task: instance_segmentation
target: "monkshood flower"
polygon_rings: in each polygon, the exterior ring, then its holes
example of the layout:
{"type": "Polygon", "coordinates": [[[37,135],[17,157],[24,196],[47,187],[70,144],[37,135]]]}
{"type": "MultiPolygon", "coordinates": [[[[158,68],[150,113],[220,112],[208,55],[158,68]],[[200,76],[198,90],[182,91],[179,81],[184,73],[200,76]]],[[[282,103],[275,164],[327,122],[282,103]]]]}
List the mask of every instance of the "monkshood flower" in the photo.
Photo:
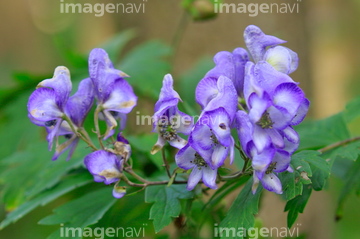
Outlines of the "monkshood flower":
{"type": "Polygon", "coordinates": [[[190,116],[182,112],[178,108],[178,104],[181,99],[177,92],[173,88],[173,79],[171,75],[167,73],[163,80],[163,85],[159,96],[159,100],[156,102],[154,110],[155,112],[153,116],[153,132],[158,132],[158,139],[151,151],[152,154],[154,154],[160,150],[165,144],[167,141],[172,146],[176,148],[180,148],[184,147],[187,142],[177,134],[180,133],[187,135],[189,134],[193,126],[193,118],[190,116]]]}
{"type": "Polygon", "coordinates": [[[284,73],[289,74],[296,70],[298,66],[298,57],[296,53],[288,48],[287,47],[279,46],[278,45],[287,42],[285,41],[273,36],[264,34],[259,27],[253,25],[249,25],[244,32],[244,39],[247,47],[253,59],[256,63],[260,61],[265,61],[272,65],[276,70],[284,73]]]}
{"type": "Polygon", "coordinates": [[[249,110],[249,118],[253,125],[253,130],[252,137],[255,145],[260,154],[266,147],[272,144],[279,148],[285,148],[284,137],[293,143],[298,143],[299,139],[298,135],[291,127],[300,123],[304,118],[307,112],[309,105],[309,101],[305,98],[305,94],[289,76],[276,70],[267,63],[263,62],[255,64],[248,62],[246,66],[246,72],[244,88],[244,94],[246,103],[249,110]]]}
{"type": "Polygon", "coordinates": [[[252,159],[252,166],[254,170],[253,176],[254,180],[253,187],[253,192],[254,194],[260,181],[264,188],[270,191],[280,194],[282,193],[282,186],[280,181],[276,174],[282,172],[286,170],[290,170],[290,165],[291,155],[297,148],[291,148],[285,147],[282,149],[277,148],[273,145],[271,145],[265,149],[260,153],[255,146],[252,135],[253,129],[253,125],[249,118],[248,114],[243,111],[238,111],[236,117],[236,125],[240,141],[245,154],[252,159]]]}
{"type": "Polygon", "coordinates": [[[90,52],[89,61],[89,71],[90,77],[94,85],[96,98],[97,98],[98,110],[100,119],[104,119],[107,124],[107,130],[104,136],[104,140],[113,135],[117,126],[117,120],[121,119],[120,126],[120,131],[125,127],[126,119],[126,115],[137,105],[137,98],[132,88],[124,78],[129,76],[119,70],[115,69],[105,50],[99,48],[95,48],[90,52]]]}
{"type": "MultiPolygon", "coordinates": [[[[206,186],[212,189],[217,189],[216,181],[217,173],[217,168],[213,169],[209,166],[207,162],[210,159],[205,159],[194,149],[189,145],[191,144],[186,144],[183,148],[179,150],[175,157],[176,163],[180,168],[187,170],[192,169],[192,172],[190,173],[187,185],[187,190],[193,190],[196,185],[202,180],[206,186]]],[[[191,139],[191,135],[190,137],[189,141],[191,139]]]]}
{"type": "MultiPolygon", "coordinates": [[[[123,173],[123,158],[113,153],[104,150],[100,150],[89,154],[84,158],[84,163],[89,172],[93,175],[95,182],[102,182],[107,185],[114,183],[119,182],[121,177],[123,173]]],[[[113,192],[113,196],[116,198],[120,198],[124,196],[126,192],[117,189],[115,185],[113,192]]]]}
{"type": "Polygon", "coordinates": [[[80,82],[78,91],[73,96],[69,97],[71,89],[70,73],[66,67],[57,67],[55,70],[54,77],[43,81],[39,83],[37,88],[32,94],[29,99],[28,106],[29,117],[32,122],[39,126],[45,127],[48,133],[47,139],[49,144],[49,150],[52,149],[54,139],[56,139],[56,151],[51,160],[56,160],[63,152],[69,149],[69,153],[67,159],[70,159],[74,151],[79,139],[70,126],[68,122],[63,120],[67,118],[71,120],[76,130],[81,127],[86,116],[91,108],[94,98],[93,85],[89,78],[80,82]],[[59,145],[58,140],[58,136],[64,136],[66,140],[65,142],[59,145]]]}
{"type": "Polygon", "coordinates": [[[213,169],[217,168],[224,164],[225,160],[229,154],[231,164],[233,160],[234,140],[231,135],[230,132],[237,108],[237,93],[232,81],[228,78],[224,76],[221,76],[217,79],[206,77],[200,81],[196,89],[196,94],[197,102],[202,106],[203,110],[198,121],[192,131],[189,141],[190,145],[204,158],[209,159],[207,163],[213,169]]]}
{"type": "Polygon", "coordinates": [[[244,76],[245,65],[249,58],[248,54],[246,50],[242,48],[237,48],[232,52],[222,51],[217,53],[214,58],[215,67],[208,72],[205,76],[205,78],[213,78],[216,80],[220,78],[221,76],[225,76],[231,80],[239,96],[242,96],[243,92],[244,76]]]}
{"type": "Polygon", "coordinates": [[[230,155],[230,163],[234,162],[233,161],[234,155],[234,140],[232,136],[230,131],[231,127],[231,120],[228,114],[224,108],[221,107],[214,110],[205,112],[199,119],[191,133],[191,137],[189,139],[189,143],[193,149],[197,151],[199,155],[205,159],[207,164],[214,170],[218,168],[224,164],[224,162],[228,155],[230,155]]]}
{"type": "Polygon", "coordinates": [[[231,121],[233,120],[237,109],[238,98],[236,90],[233,83],[230,79],[225,76],[221,76],[217,79],[209,77],[204,77],[198,84],[196,88],[196,101],[201,107],[203,111],[202,112],[210,111],[218,108],[223,107],[228,114],[231,121]]]}

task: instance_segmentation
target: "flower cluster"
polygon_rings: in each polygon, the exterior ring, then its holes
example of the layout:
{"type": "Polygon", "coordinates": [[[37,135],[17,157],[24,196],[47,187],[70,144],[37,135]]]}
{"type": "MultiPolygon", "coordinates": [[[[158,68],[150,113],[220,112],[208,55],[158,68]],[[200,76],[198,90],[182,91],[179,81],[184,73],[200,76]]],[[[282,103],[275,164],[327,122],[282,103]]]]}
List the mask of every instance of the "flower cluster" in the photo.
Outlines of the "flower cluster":
{"type": "MultiPolygon", "coordinates": [[[[44,80],[38,84],[37,88],[30,96],[27,107],[30,120],[35,124],[46,128],[47,134],[47,140],[49,144],[49,150],[51,150],[55,140],[56,144],[56,148],[55,153],[52,159],[55,160],[65,151],[69,149],[68,159],[70,159],[80,138],[89,144],[96,151],[85,157],[85,165],[93,176],[96,182],[103,182],[107,184],[119,181],[121,177],[123,164],[130,157],[131,151],[130,146],[126,139],[120,134],[117,137],[117,141],[113,142],[115,148],[109,149],[97,150],[83,126],[83,122],[91,109],[96,98],[97,104],[94,117],[95,119],[95,127],[99,138],[107,139],[113,135],[118,124],[117,120],[120,120],[120,132],[125,127],[126,121],[126,115],[135,107],[137,100],[132,88],[124,78],[128,76],[122,71],[115,69],[106,52],[103,49],[97,48],[90,51],[89,62],[89,77],[81,81],[79,85],[78,90],[74,95],[70,96],[72,85],[70,78],[70,71],[65,67],[61,66],[56,68],[53,78],[44,80]],[[106,121],[107,129],[104,135],[100,134],[98,119],[106,121]],[[59,144],[59,136],[64,136],[66,142],[59,144]]],[[[121,198],[124,194],[123,188],[115,186],[113,195],[121,198]]]]}
{"type": "Polygon", "coordinates": [[[309,103],[303,92],[291,78],[289,74],[296,70],[298,63],[297,54],[288,48],[278,45],[286,42],[276,37],[266,35],[258,27],[251,25],[245,29],[244,38],[248,51],[242,48],[235,49],[232,53],[224,51],[216,54],[214,58],[215,67],[207,73],[199,83],[196,89],[196,99],[202,110],[201,116],[192,129],[187,144],[176,154],[176,164],[185,170],[192,169],[188,183],[188,189],[192,190],[201,179],[206,186],[216,189],[217,169],[223,165],[228,155],[231,163],[234,157],[234,140],[230,132],[232,128],[236,128],[244,156],[251,160],[253,171],[253,192],[255,192],[260,181],[267,190],[282,194],[282,185],[276,174],[286,170],[292,171],[290,164],[291,156],[299,145],[299,137],[293,127],[303,120],[308,110],[309,103]]]}
{"type": "MultiPolygon", "coordinates": [[[[228,157],[230,165],[234,160],[234,148],[238,149],[244,161],[244,168],[237,173],[225,176],[232,178],[246,174],[253,174],[253,193],[255,193],[259,183],[267,190],[282,194],[282,186],[277,174],[286,171],[293,171],[290,166],[291,156],[299,146],[299,137],[293,126],[303,121],[310,104],[304,93],[289,75],[298,68],[298,55],[286,47],[280,46],[284,41],[276,37],[264,34],[259,27],[251,25],[245,29],[244,38],[248,51],[242,48],[237,48],[232,52],[221,51],[214,56],[215,66],[198,83],[195,94],[196,102],[201,106],[201,113],[197,121],[192,117],[179,110],[178,105],[182,100],[173,87],[174,81],[170,74],[165,75],[159,98],[154,107],[153,124],[153,132],[158,133],[158,139],[150,152],[155,155],[167,143],[178,150],[175,156],[175,161],[178,167],[190,172],[187,182],[187,189],[192,191],[200,181],[212,189],[216,189],[218,180],[225,179],[218,171],[225,163],[228,157]],[[237,131],[238,140],[233,138],[237,131]],[[251,168],[246,164],[251,161],[251,168]]],[[[152,183],[133,172],[131,164],[127,162],[131,154],[130,144],[120,133],[125,127],[127,115],[137,104],[137,98],[132,88],[125,79],[128,75],[114,67],[107,54],[103,49],[96,48],[91,51],[89,58],[89,77],[80,82],[77,92],[70,97],[72,86],[69,70],[65,67],[56,67],[53,78],[42,81],[29,98],[28,107],[29,118],[35,124],[46,128],[50,151],[55,140],[56,148],[53,160],[57,159],[65,150],[69,149],[69,160],[80,138],[94,150],[84,158],[85,166],[93,176],[95,181],[107,184],[115,183],[113,197],[122,198],[126,192],[125,188],[119,185],[120,179],[131,186],[143,187],[170,183],[166,181],[152,183]],[[101,148],[95,147],[83,125],[84,121],[96,100],[94,119],[95,132],[101,148]],[[100,131],[99,120],[105,121],[106,131],[103,135],[100,131]],[[128,173],[143,184],[133,183],[124,174],[128,173]],[[108,148],[103,145],[103,140],[111,140],[112,147],[108,148]],[[65,142],[59,144],[59,136],[64,136],[65,142]],[[117,128],[120,132],[115,139],[114,135],[117,128]]],[[[176,176],[176,170],[172,176],[167,172],[173,183],[176,176]]],[[[163,151],[163,160],[167,162],[163,151]]]]}

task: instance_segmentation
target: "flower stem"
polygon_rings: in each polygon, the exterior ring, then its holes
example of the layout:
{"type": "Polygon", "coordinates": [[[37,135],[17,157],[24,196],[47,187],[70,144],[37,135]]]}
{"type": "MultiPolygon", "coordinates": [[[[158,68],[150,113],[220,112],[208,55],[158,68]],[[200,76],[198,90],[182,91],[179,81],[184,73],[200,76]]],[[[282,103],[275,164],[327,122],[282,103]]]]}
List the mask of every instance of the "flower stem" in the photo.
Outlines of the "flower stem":
{"type": "Polygon", "coordinates": [[[170,167],[167,161],[165,153],[165,149],[163,147],[161,151],[162,154],[163,164],[164,162],[163,166],[165,167],[168,177],[170,178],[172,177],[170,173],[170,167]]]}
{"type": "Polygon", "coordinates": [[[102,111],[102,108],[99,104],[96,108],[96,109],[94,113],[94,123],[96,134],[97,134],[98,140],[102,149],[105,149],[102,141],[102,138],[99,126],[99,118],[98,118],[101,111],[102,111]]]}
{"type": "Polygon", "coordinates": [[[80,138],[84,141],[94,150],[98,150],[96,146],[93,143],[87,133],[83,128],[79,128],[76,126],[74,124],[70,118],[66,115],[64,115],[63,118],[69,125],[72,131],[80,138]]]}
{"type": "Polygon", "coordinates": [[[324,153],[331,150],[341,146],[344,146],[348,144],[353,142],[358,141],[360,140],[360,136],[358,136],[353,138],[352,138],[337,142],[334,143],[322,148],[318,150],[318,152],[323,153],[324,153]]]}

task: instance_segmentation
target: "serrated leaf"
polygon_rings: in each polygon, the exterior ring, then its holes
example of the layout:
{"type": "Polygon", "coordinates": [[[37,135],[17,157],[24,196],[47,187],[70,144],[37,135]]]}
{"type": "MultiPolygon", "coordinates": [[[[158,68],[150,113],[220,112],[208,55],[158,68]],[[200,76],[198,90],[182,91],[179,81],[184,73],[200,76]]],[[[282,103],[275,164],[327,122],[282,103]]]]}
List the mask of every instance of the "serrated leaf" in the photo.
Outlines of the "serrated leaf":
{"type": "MultiPolygon", "coordinates": [[[[39,224],[50,225],[63,224],[64,227],[79,228],[83,228],[87,226],[91,225],[99,221],[102,217],[117,200],[112,196],[112,186],[106,187],[96,191],[91,192],[83,196],[58,207],[54,210],[54,214],[48,216],[39,221],[39,224]]],[[[55,239],[54,235],[60,235],[56,232],[51,235],[55,239]]]]}
{"type": "Polygon", "coordinates": [[[302,187],[303,189],[302,183],[300,179],[300,174],[297,170],[292,173],[286,171],[281,173],[278,176],[282,183],[283,192],[282,197],[287,201],[292,199],[298,195],[302,194],[302,187]]]}
{"type": "Polygon", "coordinates": [[[297,218],[299,213],[303,213],[304,210],[312,191],[312,189],[310,185],[304,185],[303,191],[301,195],[299,195],[291,200],[287,202],[284,212],[289,211],[288,213],[287,220],[288,228],[291,228],[297,218]]]}
{"type": "Polygon", "coordinates": [[[23,217],[39,206],[43,206],[70,191],[76,188],[84,185],[88,183],[93,181],[91,175],[87,173],[85,174],[78,174],[67,177],[60,183],[54,187],[39,194],[34,198],[24,203],[16,209],[8,214],[5,219],[5,220],[1,222],[0,226],[0,230],[10,224],[15,222],[23,217]]]}
{"type": "Polygon", "coordinates": [[[145,202],[150,203],[154,203],[150,211],[150,216],[149,218],[154,220],[153,222],[156,234],[164,227],[170,224],[174,217],[178,217],[181,211],[181,205],[179,199],[189,199],[193,198],[194,194],[193,192],[186,189],[186,185],[174,185],[174,184],[169,187],[165,185],[147,187],[145,193],[145,202]]]}
{"type": "Polygon", "coordinates": [[[304,161],[310,165],[311,171],[309,169],[307,165],[303,163],[303,167],[298,170],[304,170],[311,179],[312,185],[314,189],[318,191],[323,189],[325,185],[326,181],[330,174],[330,167],[328,163],[324,158],[320,157],[321,152],[310,150],[306,150],[298,153],[293,156],[295,158],[295,162],[299,162],[304,161]]]}
{"type": "Polygon", "coordinates": [[[130,75],[131,77],[127,79],[132,86],[134,86],[138,93],[157,99],[162,85],[162,81],[165,74],[169,73],[170,69],[170,65],[165,59],[170,56],[171,48],[167,45],[161,42],[157,41],[149,41],[139,46],[126,55],[120,63],[118,68],[130,75]]]}
{"type": "MultiPolygon", "coordinates": [[[[219,227],[228,229],[235,228],[235,229],[242,228],[248,229],[254,226],[255,222],[254,215],[256,215],[258,212],[259,201],[262,189],[260,185],[255,194],[252,193],[252,188],[253,180],[249,180],[245,186],[241,191],[238,196],[233,203],[223,221],[221,222],[219,227]]],[[[245,238],[242,236],[234,235],[230,235],[232,230],[228,231],[219,232],[220,238],[245,238]]]]}
{"type": "Polygon", "coordinates": [[[304,122],[295,128],[299,134],[301,140],[300,145],[298,150],[309,149],[318,149],[324,147],[333,143],[347,139],[351,136],[349,132],[342,114],[340,113],[327,118],[317,121],[312,121],[304,122]]]}

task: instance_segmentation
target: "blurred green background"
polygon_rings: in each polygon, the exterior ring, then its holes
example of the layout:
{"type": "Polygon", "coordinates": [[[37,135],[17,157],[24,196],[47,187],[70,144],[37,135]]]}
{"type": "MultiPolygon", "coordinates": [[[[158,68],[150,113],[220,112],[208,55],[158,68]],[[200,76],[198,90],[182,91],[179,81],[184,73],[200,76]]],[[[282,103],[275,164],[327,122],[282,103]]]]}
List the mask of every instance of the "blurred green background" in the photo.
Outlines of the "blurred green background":
{"type": "MultiPolygon", "coordinates": [[[[179,88],[180,95],[184,94],[186,99],[193,99],[194,88],[204,71],[190,71],[196,64],[201,69],[208,69],[212,66],[211,59],[214,54],[222,50],[232,51],[235,47],[245,47],[242,36],[244,28],[250,24],[258,25],[266,34],[275,35],[288,41],[287,46],[299,54],[300,60],[299,68],[292,76],[294,80],[298,81],[312,103],[310,117],[318,119],[334,114],[343,109],[346,102],[355,96],[360,95],[360,49],[358,45],[360,41],[360,0],[343,1],[337,0],[286,1],[299,4],[299,13],[278,14],[274,13],[262,14],[252,18],[248,14],[232,13],[221,13],[217,18],[205,21],[193,21],[190,15],[182,9],[180,0],[149,0],[145,1],[125,0],[88,1],[88,2],[139,3],[144,4],[144,12],[111,14],[107,13],[100,17],[89,14],[68,14],[60,13],[60,0],[19,0],[17,1],[1,1],[0,6],[0,85],[1,99],[0,112],[1,148],[0,157],[5,158],[17,151],[21,151],[33,137],[34,127],[25,116],[27,98],[36,85],[36,81],[51,77],[55,66],[66,65],[71,70],[84,63],[79,56],[86,56],[92,48],[100,46],[117,34],[132,29],[133,38],[113,60],[120,60],[139,44],[155,39],[171,46],[173,55],[167,59],[170,63],[169,72],[173,74],[176,84],[179,88]],[[21,112],[25,117],[14,122],[9,115],[21,112]],[[21,125],[17,131],[8,132],[8,125],[21,125]],[[16,108],[9,109],[9,105],[16,105],[16,108]]],[[[360,199],[354,196],[348,199],[343,212],[344,218],[336,223],[334,218],[339,189],[344,185],[336,177],[332,177],[328,185],[328,190],[323,192],[314,192],[304,213],[298,220],[300,231],[307,234],[310,239],[326,239],[359,238],[360,199]]],[[[34,211],[18,222],[0,231],[0,238],[44,238],[59,227],[36,225],[39,220],[50,213],[53,208],[76,196],[79,190],[34,211]]],[[[283,210],[285,204],[274,194],[266,193],[259,216],[267,227],[286,227],[286,214],[283,210]]],[[[120,213],[128,207],[150,207],[140,201],[134,201],[128,198],[118,202],[109,213],[120,213]]],[[[162,78],[136,79],[137,84],[148,83],[159,86],[162,78]]],[[[139,102],[139,109],[151,114],[153,106],[144,100],[139,102]]],[[[142,217],[143,222],[148,223],[147,230],[153,231],[151,222],[146,220],[148,215],[132,215],[137,220],[142,217]]],[[[128,223],[131,227],[135,221],[120,219],[111,224],[128,223]]],[[[5,207],[0,205],[0,221],[5,217],[5,207]]],[[[80,78],[87,72],[76,72],[74,78],[80,78]]],[[[136,130],[143,132],[149,131],[150,127],[136,130]]],[[[143,65],[138,65],[138,72],[142,71],[143,65]]],[[[271,2],[280,3],[285,1],[272,0],[271,2]]],[[[43,160],[50,160],[49,153],[43,160]]],[[[354,131],[358,131],[359,127],[354,126],[354,131]]],[[[224,1],[230,4],[237,1],[224,1]]],[[[172,231],[171,225],[167,230],[172,231]]],[[[46,148],[39,148],[40,152],[46,148]]]]}

